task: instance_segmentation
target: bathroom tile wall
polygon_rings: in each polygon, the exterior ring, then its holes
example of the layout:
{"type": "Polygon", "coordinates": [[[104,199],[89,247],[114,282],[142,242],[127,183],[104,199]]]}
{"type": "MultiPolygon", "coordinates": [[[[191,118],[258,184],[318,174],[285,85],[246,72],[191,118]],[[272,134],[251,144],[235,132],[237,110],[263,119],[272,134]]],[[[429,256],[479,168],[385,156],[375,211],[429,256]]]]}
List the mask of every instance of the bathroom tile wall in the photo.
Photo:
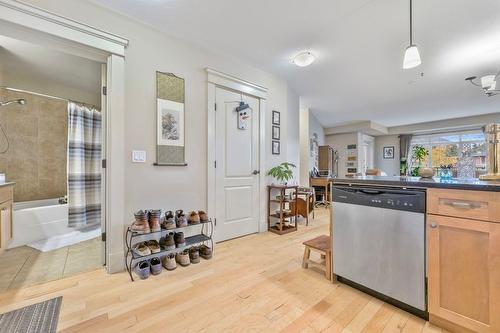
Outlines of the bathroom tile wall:
{"type": "MultiPolygon", "coordinates": [[[[66,195],[67,183],[67,102],[59,100],[26,93],[13,92],[0,87],[0,100],[6,100],[23,98],[27,100],[27,105],[11,104],[0,109],[0,124],[8,137],[9,147],[8,151],[0,154],[0,172],[6,174],[6,180],[16,182],[14,189],[14,202],[56,198],[66,195]]],[[[7,142],[4,135],[0,132],[0,153],[7,148],[7,142]]]]}

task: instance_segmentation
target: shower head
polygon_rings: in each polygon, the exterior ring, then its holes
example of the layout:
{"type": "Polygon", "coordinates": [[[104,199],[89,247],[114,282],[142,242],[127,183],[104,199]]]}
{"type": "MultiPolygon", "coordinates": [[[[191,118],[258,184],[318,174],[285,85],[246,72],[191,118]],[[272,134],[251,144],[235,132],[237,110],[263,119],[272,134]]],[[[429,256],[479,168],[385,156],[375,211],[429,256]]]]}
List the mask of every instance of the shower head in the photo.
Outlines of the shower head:
{"type": "Polygon", "coordinates": [[[0,106],[6,106],[10,104],[15,103],[22,105],[25,105],[27,103],[25,99],[19,99],[15,100],[12,100],[4,102],[0,102],[0,106]]]}

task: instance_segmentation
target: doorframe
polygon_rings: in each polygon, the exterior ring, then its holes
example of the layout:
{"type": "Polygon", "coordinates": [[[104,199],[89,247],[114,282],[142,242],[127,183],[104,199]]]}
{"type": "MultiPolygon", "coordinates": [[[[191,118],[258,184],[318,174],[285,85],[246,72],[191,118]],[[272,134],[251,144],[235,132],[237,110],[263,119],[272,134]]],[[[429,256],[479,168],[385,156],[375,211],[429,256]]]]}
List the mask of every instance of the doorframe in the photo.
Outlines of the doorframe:
{"type": "Polygon", "coordinates": [[[216,207],[216,170],[215,166],[216,156],[216,135],[215,131],[216,121],[216,88],[221,88],[231,90],[255,97],[259,99],[259,167],[260,171],[259,180],[259,198],[258,231],[262,232],[267,230],[267,225],[265,217],[266,205],[264,198],[266,197],[266,178],[264,173],[266,162],[266,133],[265,129],[266,121],[266,102],[268,89],[264,87],[206,67],[207,77],[207,210],[208,214],[214,216],[216,207]]]}
{"type": "Polygon", "coordinates": [[[125,50],[129,43],[127,39],[30,5],[14,0],[0,0],[0,25],[3,35],[48,46],[57,50],[106,63],[107,69],[106,81],[107,93],[106,104],[103,108],[104,112],[103,143],[103,157],[106,161],[106,167],[103,171],[103,176],[106,180],[102,189],[105,214],[102,215],[107,235],[106,240],[106,270],[110,273],[124,271],[124,262],[123,258],[125,245],[123,238],[124,228],[124,189],[125,169],[123,161],[125,160],[125,150],[123,141],[125,125],[124,107],[125,89],[125,69],[124,64],[125,50]]]}

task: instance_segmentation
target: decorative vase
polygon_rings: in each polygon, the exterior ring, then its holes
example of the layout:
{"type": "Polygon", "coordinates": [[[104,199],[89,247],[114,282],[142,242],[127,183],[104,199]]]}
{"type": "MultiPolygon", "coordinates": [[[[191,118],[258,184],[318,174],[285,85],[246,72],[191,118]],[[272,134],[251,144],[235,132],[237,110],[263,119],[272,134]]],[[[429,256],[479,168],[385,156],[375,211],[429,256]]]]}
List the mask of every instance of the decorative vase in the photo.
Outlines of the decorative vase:
{"type": "Polygon", "coordinates": [[[419,176],[422,178],[432,178],[434,175],[434,169],[432,168],[424,167],[419,169],[419,176]]]}

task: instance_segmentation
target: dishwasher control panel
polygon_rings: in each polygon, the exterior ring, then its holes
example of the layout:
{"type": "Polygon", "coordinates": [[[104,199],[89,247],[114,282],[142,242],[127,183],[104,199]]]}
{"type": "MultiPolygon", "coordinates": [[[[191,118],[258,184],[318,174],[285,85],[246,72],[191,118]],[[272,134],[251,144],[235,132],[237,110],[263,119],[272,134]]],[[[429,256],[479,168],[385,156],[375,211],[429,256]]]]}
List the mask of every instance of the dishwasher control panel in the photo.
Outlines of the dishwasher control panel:
{"type": "Polygon", "coordinates": [[[425,190],[397,188],[390,188],[363,186],[343,186],[337,185],[333,187],[333,201],[353,204],[367,206],[423,213],[425,212],[425,201],[426,195],[425,190]]]}

